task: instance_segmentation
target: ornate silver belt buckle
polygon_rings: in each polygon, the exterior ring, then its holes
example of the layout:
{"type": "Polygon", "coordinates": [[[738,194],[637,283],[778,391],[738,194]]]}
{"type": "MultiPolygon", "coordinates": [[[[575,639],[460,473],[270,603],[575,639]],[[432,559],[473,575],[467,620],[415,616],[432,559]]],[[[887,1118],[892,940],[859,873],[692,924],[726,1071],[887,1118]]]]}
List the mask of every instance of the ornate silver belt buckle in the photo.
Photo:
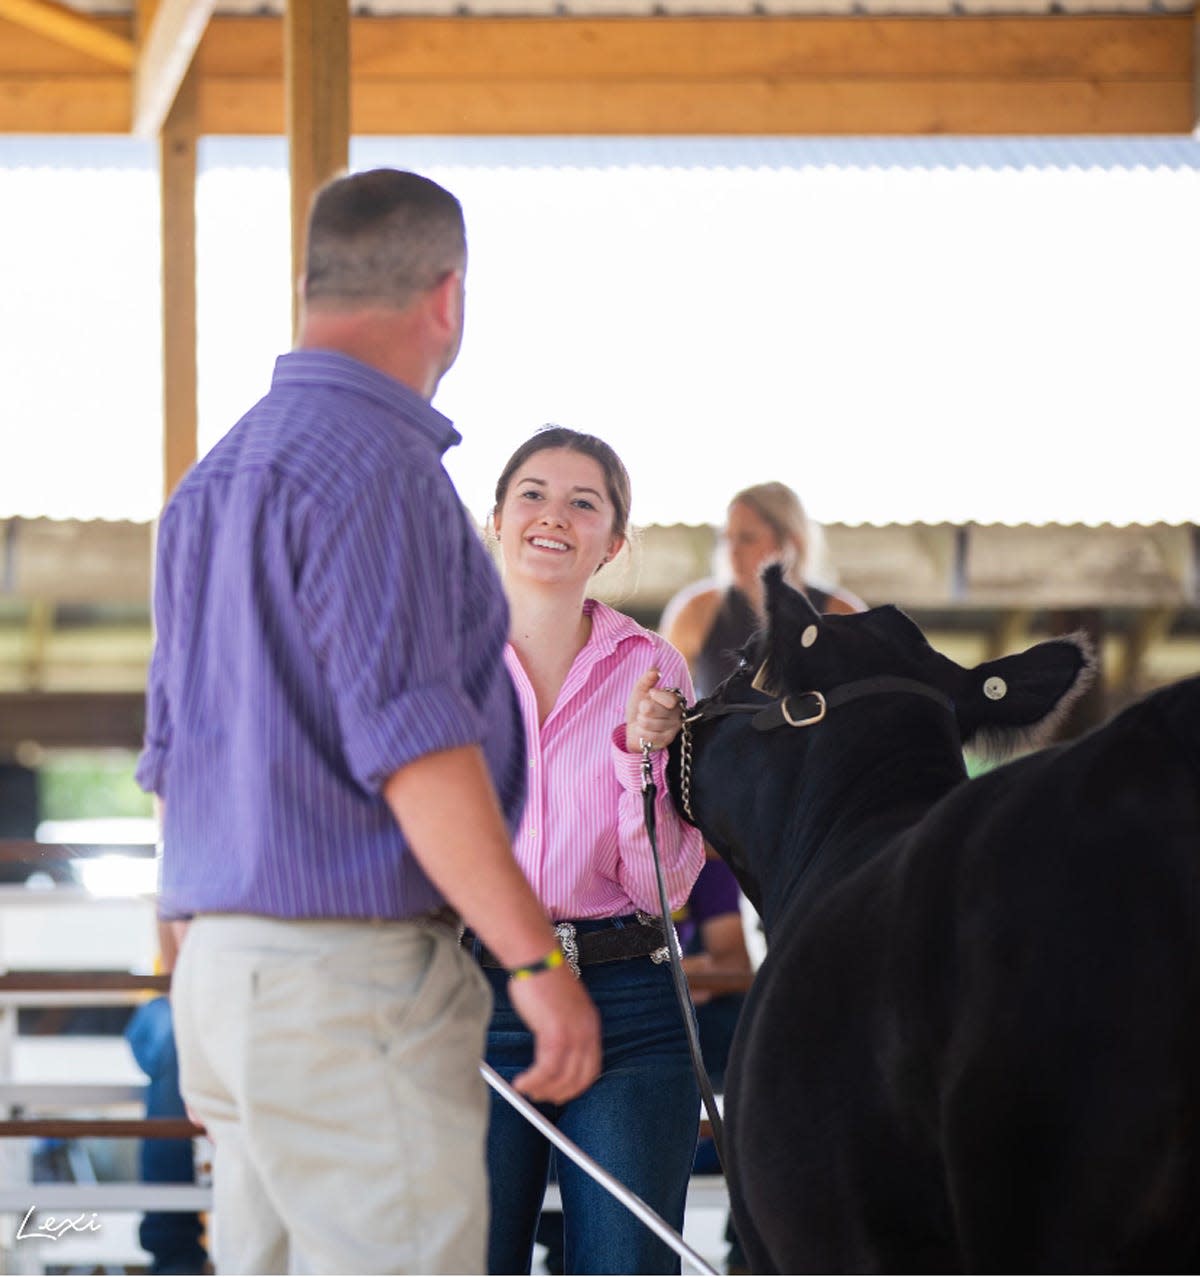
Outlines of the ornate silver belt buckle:
{"type": "Polygon", "coordinates": [[[576,929],[573,923],[569,921],[555,923],[554,929],[567,962],[576,978],[581,978],[578,943],[576,929]]]}
{"type": "MultiPolygon", "coordinates": [[[[650,960],[657,965],[670,960],[670,949],[668,945],[663,945],[649,954],[650,960]]],[[[639,909],[634,912],[639,923],[643,925],[662,924],[662,920],[657,916],[639,909]]],[[[670,925],[674,925],[672,920],[670,925]]]]}

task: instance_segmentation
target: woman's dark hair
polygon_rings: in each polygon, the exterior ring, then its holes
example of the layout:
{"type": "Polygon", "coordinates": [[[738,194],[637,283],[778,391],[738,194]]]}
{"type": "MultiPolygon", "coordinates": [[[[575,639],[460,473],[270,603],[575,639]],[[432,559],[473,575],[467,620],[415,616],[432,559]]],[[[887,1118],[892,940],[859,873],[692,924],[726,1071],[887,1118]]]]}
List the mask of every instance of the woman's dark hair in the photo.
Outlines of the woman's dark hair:
{"type": "Polygon", "coordinates": [[[608,495],[613,507],[613,535],[626,539],[631,502],[631,484],[625,466],[611,446],[595,436],[557,425],[546,425],[516,449],[501,472],[495,490],[495,511],[502,506],[514,475],[529,457],[544,450],[563,449],[580,453],[594,459],[604,472],[608,495]]]}

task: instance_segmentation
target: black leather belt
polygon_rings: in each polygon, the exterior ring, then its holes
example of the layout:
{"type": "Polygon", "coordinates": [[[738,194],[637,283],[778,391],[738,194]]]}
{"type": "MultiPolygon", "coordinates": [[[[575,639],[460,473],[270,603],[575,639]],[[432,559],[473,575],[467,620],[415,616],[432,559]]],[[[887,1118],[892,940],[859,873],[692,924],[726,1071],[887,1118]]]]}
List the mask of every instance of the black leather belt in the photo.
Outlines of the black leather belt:
{"type": "MultiPolygon", "coordinates": [[[[598,930],[578,931],[572,922],[557,922],[555,928],[568,961],[576,972],[582,966],[648,956],[656,963],[666,961],[669,956],[666,938],[661,919],[643,915],[635,922],[598,930]]],[[[483,967],[503,969],[504,965],[481,943],[476,959],[483,967]]],[[[459,940],[464,947],[473,949],[476,939],[475,933],[467,928],[459,940]]]]}

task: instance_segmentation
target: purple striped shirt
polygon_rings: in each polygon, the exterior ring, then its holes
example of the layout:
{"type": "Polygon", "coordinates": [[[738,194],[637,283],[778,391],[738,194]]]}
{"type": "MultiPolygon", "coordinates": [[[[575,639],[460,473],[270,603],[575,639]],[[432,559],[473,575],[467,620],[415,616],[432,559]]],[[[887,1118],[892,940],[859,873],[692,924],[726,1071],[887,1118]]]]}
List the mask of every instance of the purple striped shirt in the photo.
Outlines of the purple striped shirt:
{"type": "Polygon", "coordinates": [[[459,439],[450,422],[410,389],[379,371],[332,351],[298,351],[279,358],[270,391],[184,479],[159,520],[155,588],[156,642],[148,676],[146,737],[138,781],[166,800],[160,911],[167,918],[205,912],[239,912],[281,917],[406,917],[442,902],[410,852],[379,790],[393,772],[428,752],[481,743],[511,830],[520,815],[526,782],[520,713],[502,660],[509,615],[497,574],[440,460],[459,439]]]}

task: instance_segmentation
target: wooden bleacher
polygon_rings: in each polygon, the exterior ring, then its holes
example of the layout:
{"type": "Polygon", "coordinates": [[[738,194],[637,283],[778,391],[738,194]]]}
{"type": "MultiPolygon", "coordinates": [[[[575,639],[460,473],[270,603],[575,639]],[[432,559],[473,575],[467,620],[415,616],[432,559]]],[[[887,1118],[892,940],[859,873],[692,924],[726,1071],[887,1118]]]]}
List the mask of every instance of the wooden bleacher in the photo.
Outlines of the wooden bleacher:
{"type": "MultiPolygon", "coordinates": [[[[31,953],[9,954],[4,941],[15,917],[24,920],[16,928],[25,943],[38,928],[27,925],[35,912],[51,919],[84,911],[121,917],[131,900],[95,896],[78,886],[59,884],[41,889],[0,885],[0,1162],[17,1171],[19,1158],[4,1157],[5,1149],[39,1140],[194,1138],[204,1131],[184,1119],[147,1119],[140,1114],[144,1085],[131,1059],[129,1081],[74,1076],[53,1080],[21,1075],[17,1017],[21,1010],[124,1006],[169,991],[171,977],[128,968],[135,955],[127,945],[115,956],[127,969],[78,966],[78,949],[73,949],[66,969],[45,969],[47,942],[31,953]]],[[[181,1211],[210,1211],[212,1202],[210,1185],[147,1184],[135,1181],[31,1183],[30,1176],[10,1173],[0,1183],[0,1271],[6,1270],[5,1253],[15,1224],[34,1202],[42,1213],[181,1211]]],[[[118,851],[141,856],[153,855],[153,848],[80,847],[0,840],[0,864],[57,865],[76,859],[118,851]]],[[[729,1196],[722,1176],[694,1176],[689,1191],[689,1208],[727,1210],[729,1196]]],[[[714,971],[697,980],[697,985],[717,993],[745,988],[744,974],[714,971]]],[[[148,931],[141,962],[145,966],[153,955],[153,903],[147,896],[132,902],[145,911],[148,931]]],[[[556,1183],[547,1192],[546,1207],[560,1207],[556,1183]]],[[[710,1133],[704,1120],[701,1134],[710,1133]]]]}
{"type": "Polygon", "coordinates": [[[81,886],[69,867],[89,858],[116,854],[153,858],[153,846],[79,846],[5,840],[0,841],[0,861],[9,880],[0,886],[0,1167],[0,1271],[29,1270],[86,1246],[102,1247],[107,1262],[144,1260],[135,1238],[136,1218],[146,1210],[204,1210],[212,1197],[208,1186],[143,1184],[135,1180],[96,1182],[88,1155],[95,1139],[190,1138],[199,1131],[190,1122],[144,1118],[145,1081],[119,1033],[57,1033],[74,1012],[134,1006],[147,997],[169,991],[170,977],[151,972],[157,944],[153,899],[148,895],[99,896],[81,886]],[[65,1244],[14,1237],[23,1217],[34,1204],[40,1219],[51,1213],[76,1218],[85,1212],[111,1212],[129,1216],[128,1226],[106,1228],[104,1237],[78,1237],[65,1244]],[[81,1177],[74,1182],[33,1182],[33,1151],[42,1140],[64,1140],[81,1177]],[[41,885],[26,885],[31,874],[41,885]]]}

